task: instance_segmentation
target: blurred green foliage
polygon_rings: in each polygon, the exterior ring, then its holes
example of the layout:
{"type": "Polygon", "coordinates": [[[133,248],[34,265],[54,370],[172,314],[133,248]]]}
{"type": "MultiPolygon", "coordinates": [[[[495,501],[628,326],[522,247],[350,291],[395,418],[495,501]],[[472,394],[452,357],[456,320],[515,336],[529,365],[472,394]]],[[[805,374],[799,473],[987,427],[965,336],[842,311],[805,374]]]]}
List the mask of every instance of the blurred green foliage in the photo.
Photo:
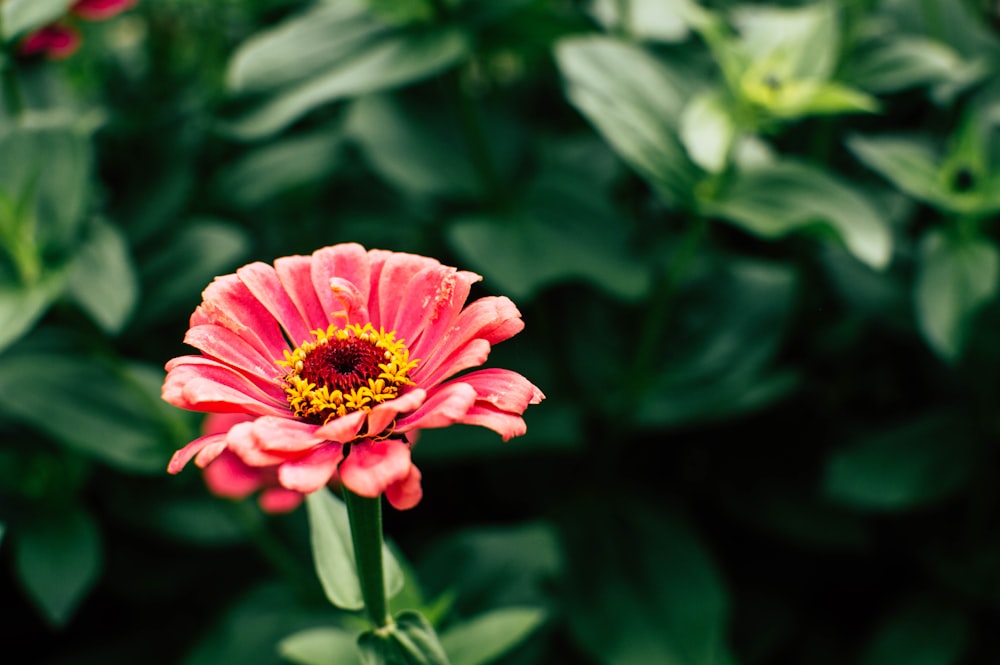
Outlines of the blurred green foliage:
{"type": "Polygon", "coordinates": [[[197,435],[200,421],[159,401],[163,362],[181,352],[188,317],[210,279],[242,265],[346,241],[427,255],[485,275],[479,293],[509,294],[523,310],[526,332],[493,351],[495,363],[525,373],[548,398],[527,412],[528,435],[506,443],[485,429],[457,428],[422,433],[414,455],[424,472],[425,499],[415,511],[385,515],[402,589],[391,610],[420,609],[435,625],[454,665],[561,663],[632,665],[952,665],[993,662],[1000,651],[1000,514],[997,491],[1000,384],[997,217],[1000,212],[1000,12],[986,0],[722,1],[718,0],[148,0],[108,22],[79,24],[84,46],[60,63],[18,55],[22,37],[66,12],[70,0],[0,0],[0,583],[5,649],[43,664],[355,663],[359,617],[330,608],[312,568],[307,510],[277,517],[209,495],[195,470],[167,477],[169,454],[197,435]]]}

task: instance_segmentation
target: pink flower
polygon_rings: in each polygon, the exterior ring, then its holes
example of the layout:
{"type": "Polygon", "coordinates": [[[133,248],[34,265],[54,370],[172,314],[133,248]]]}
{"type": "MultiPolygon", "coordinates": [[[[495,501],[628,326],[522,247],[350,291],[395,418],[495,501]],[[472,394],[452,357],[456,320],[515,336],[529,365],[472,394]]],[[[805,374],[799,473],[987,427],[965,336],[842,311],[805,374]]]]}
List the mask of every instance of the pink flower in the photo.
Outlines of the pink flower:
{"type": "Polygon", "coordinates": [[[78,31],[71,26],[60,24],[51,24],[27,35],[19,44],[18,51],[21,55],[44,55],[50,59],[57,60],[67,58],[77,51],[80,45],[80,36],[78,31]]]}
{"type": "Polygon", "coordinates": [[[86,20],[106,20],[136,5],[137,0],[78,0],[72,5],[70,12],[86,20]]]}
{"type": "Polygon", "coordinates": [[[505,297],[483,297],[465,306],[471,287],[481,276],[442,265],[431,258],[343,244],[320,249],[311,256],[284,257],[269,265],[256,262],[215,280],[204,292],[202,304],[194,311],[185,341],[203,354],[171,359],[163,389],[163,399],[179,407],[206,412],[246,414],[254,419],[234,424],[224,433],[207,434],[176,452],[167,470],[175,474],[192,459],[203,468],[227,451],[249,467],[274,470],[279,486],[305,494],[323,488],[337,473],[343,485],[360,496],[376,497],[382,494],[399,510],[414,507],[422,497],[420,470],[412,463],[407,433],[459,423],[481,425],[496,431],[506,440],[525,433],[524,410],[544,399],[541,391],[520,374],[504,369],[476,369],[486,361],[492,345],[518,334],[524,325],[514,304],[505,297]]]}

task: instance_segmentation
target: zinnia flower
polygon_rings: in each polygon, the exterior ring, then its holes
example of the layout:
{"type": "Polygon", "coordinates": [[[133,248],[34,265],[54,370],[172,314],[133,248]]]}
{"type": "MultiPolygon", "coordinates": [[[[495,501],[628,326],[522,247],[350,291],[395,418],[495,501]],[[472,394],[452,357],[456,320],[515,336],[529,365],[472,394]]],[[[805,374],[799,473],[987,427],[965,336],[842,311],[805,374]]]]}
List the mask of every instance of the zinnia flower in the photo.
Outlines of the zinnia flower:
{"type": "Polygon", "coordinates": [[[245,414],[254,417],[221,433],[206,434],[175,453],[167,469],[175,474],[192,459],[203,468],[227,451],[251,467],[272,469],[281,488],[307,494],[325,486],[336,474],[345,487],[364,497],[385,496],[396,509],[411,508],[422,498],[421,473],[412,462],[406,433],[460,423],[490,427],[506,440],[526,432],[522,412],[545,396],[522,375],[506,369],[473,369],[485,363],[492,345],[516,335],[524,325],[514,304],[506,297],[483,297],[465,306],[471,287],[481,276],[442,265],[429,257],[362,248],[354,243],[320,249],[311,256],[284,257],[269,265],[256,262],[215,280],[203,293],[203,301],[193,314],[185,341],[203,354],[176,358],[168,362],[162,398],[178,407],[207,412],[245,414]]]}
{"type": "Polygon", "coordinates": [[[44,55],[53,60],[59,60],[67,58],[77,51],[80,45],[80,36],[78,31],[70,26],[56,23],[46,26],[27,35],[19,44],[18,51],[21,55],[29,56],[34,55],[44,55]]]}

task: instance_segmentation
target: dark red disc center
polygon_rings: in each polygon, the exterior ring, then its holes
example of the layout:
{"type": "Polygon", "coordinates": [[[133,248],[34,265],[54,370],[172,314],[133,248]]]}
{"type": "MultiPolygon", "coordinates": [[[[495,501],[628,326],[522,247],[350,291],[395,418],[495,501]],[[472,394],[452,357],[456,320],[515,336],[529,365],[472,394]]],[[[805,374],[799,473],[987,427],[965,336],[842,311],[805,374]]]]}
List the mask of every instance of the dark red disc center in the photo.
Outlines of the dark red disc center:
{"type": "Polygon", "coordinates": [[[315,348],[306,355],[300,376],[308,381],[317,385],[346,392],[367,385],[369,378],[376,378],[380,372],[379,363],[384,362],[384,352],[371,342],[349,336],[346,340],[331,339],[315,348]]]}

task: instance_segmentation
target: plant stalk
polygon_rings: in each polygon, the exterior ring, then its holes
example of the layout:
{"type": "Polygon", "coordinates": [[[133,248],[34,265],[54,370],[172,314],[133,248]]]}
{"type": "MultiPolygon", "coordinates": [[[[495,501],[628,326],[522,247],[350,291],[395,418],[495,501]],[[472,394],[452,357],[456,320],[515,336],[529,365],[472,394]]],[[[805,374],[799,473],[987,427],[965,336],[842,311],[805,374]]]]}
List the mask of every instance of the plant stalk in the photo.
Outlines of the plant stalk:
{"type": "Polygon", "coordinates": [[[370,619],[376,628],[386,627],[392,622],[388,610],[385,586],[382,551],[383,546],[381,506],[381,498],[368,498],[357,495],[345,487],[343,491],[343,498],[348,510],[358,575],[365,606],[370,619]]]}

